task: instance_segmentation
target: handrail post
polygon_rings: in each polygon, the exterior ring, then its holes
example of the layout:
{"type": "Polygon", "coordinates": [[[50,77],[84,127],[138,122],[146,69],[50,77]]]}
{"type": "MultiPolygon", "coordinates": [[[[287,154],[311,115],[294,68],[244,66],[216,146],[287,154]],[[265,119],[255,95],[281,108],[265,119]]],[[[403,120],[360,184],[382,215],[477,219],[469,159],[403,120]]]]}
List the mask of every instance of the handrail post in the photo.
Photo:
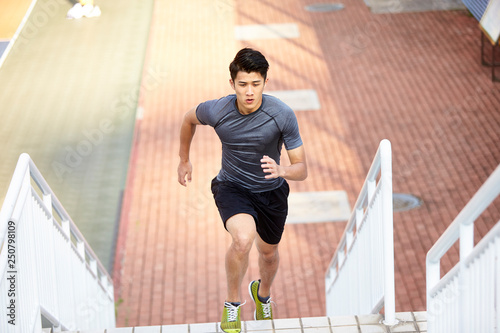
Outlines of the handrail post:
{"type": "Polygon", "coordinates": [[[49,210],[51,214],[51,218],[53,216],[52,199],[52,197],[50,193],[44,193],[43,196],[43,202],[45,205],[49,210]]]}
{"type": "MultiPolygon", "coordinates": [[[[29,165],[29,154],[23,153],[20,157],[17,164],[11,181],[6,194],[5,198],[12,198],[14,194],[19,192],[23,185],[24,181],[24,176],[28,169],[29,165]]],[[[2,248],[3,242],[4,237],[7,231],[7,226],[6,221],[11,218],[13,212],[17,201],[8,201],[6,200],[3,205],[0,211],[0,248],[2,248]]]]}
{"type": "Polygon", "coordinates": [[[382,195],[385,200],[382,201],[384,234],[384,300],[385,316],[384,325],[394,325],[398,322],[395,316],[395,293],[394,270],[394,248],[393,225],[393,206],[392,173],[392,154],[390,141],[384,140],[380,143],[381,151],[381,169],[382,195]]]}
{"type": "Polygon", "coordinates": [[[460,224],[459,233],[459,237],[460,241],[459,248],[460,260],[462,260],[466,258],[472,252],[474,245],[474,225],[473,223],[469,224],[462,223],[460,224]]]}
{"type": "MultiPolygon", "coordinates": [[[[467,292],[468,281],[465,272],[465,266],[464,261],[472,251],[474,247],[474,223],[467,224],[462,222],[459,227],[459,264],[460,268],[459,285],[459,307],[461,313],[467,313],[467,305],[465,301],[467,292]]],[[[466,333],[469,326],[469,316],[464,315],[459,317],[460,325],[459,324],[460,333],[466,333]]]]}
{"type": "Polygon", "coordinates": [[[432,262],[429,260],[429,256],[427,256],[426,261],[426,295],[427,303],[426,307],[428,314],[428,319],[432,319],[433,314],[430,308],[431,292],[431,287],[435,285],[439,282],[440,276],[440,261],[432,262]]]}
{"type": "MultiPolygon", "coordinates": [[[[334,315],[336,310],[342,314],[349,310],[351,314],[360,314],[367,311],[380,311],[381,307],[385,305],[385,313],[384,324],[391,327],[399,322],[395,317],[394,251],[393,219],[392,170],[392,156],[390,140],[382,140],[376,153],[352,212],[340,241],[330,263],[325,278],[327,311],[327,315],[334,315]],[[362,293],[368,288],[354,289],[360,286],[353,281],[348,287],[342,279],[336,279],[342,274],[350,274],[340,270],[349,259],[349,255],[354,248],[356,253],[369,251],[366,246],[360,245],[370,241],[376,241],[379,250],[376,254],[369,253],[366,255],[375,255],[383,261],[382,270],[373,271],[370,266],[366,270],[376,274],[377,282],[377,290],[373,294],[358,302],[351,299],[352,306],[336,309],[330,312],[332,307],[331,302],[340,302],[345,301],[344,295],[350,287],[355,294],[362,293]],[[372,223],[376,223],[377,232],[370,234],[372,223]],[[367,232],[362,232],[365,224],[369,225],[367,232]],[[332,298],[332,293],[337,293],[334,301],[332,298]],[[332,272],[336,272],[336,276],[332,276],[332,272]]],[[[367,275],[359,278],[369,278],[367,275]]]]}

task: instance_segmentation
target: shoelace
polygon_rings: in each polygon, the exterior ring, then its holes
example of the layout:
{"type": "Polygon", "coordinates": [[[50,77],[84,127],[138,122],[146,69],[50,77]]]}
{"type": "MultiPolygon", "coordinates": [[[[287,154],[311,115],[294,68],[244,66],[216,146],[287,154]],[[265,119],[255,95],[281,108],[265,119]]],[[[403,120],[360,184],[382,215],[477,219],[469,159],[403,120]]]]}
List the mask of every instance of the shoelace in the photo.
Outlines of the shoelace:
{"type": "Polygon", "coordinates": [[[262,308],[264,316],[264,318],[271,318],[271,303],[275,303],[271,301],[271,299],[270,297],[266,303],[262,303],[262,308]]]}
{"type": "Polygon", "coordinates": [[[232,304],[228,302],[225,302],[225,307],[228,311],[228,322],[233,322],[237,320],[238,314],[238,308],[246,303],[246,300],[245,302],[239,305],[240,306],[235,306],[232,304]]]}

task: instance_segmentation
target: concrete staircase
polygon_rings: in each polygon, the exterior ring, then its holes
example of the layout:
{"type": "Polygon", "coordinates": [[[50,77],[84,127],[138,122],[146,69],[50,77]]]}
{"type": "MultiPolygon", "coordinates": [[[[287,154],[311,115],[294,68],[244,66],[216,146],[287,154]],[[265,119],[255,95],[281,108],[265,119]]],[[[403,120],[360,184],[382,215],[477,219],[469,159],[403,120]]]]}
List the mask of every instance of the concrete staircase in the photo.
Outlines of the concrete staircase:
{"type": "MultiPolygon", "coordinates": [[[[395,314],[399,324],[390,327],[383,324],[383,316],[379,314],[374,315],[322,317],[304,318],[278,319],[270,321],[248,321],[242,322],[242,333],[314,333],[390,333],[394,332],[407,333],[423,333],[427,332],[427,316],[426,312],[403,312],[395,314]]],[[[72,333],[222,333],[219,323],[198,323],[196,324],[189,324],[135,327],[118,328],[88,331],[76,331],[72,333]]],[[[49,330],[43,333],[51,333],[49,330]]]]}

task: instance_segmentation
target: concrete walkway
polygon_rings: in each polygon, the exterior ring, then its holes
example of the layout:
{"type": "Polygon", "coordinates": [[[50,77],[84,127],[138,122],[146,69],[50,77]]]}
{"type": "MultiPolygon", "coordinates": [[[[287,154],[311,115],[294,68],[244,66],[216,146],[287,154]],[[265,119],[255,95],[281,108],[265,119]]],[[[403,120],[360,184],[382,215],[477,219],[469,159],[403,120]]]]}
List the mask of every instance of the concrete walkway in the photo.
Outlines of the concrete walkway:
{"type": "MultiPolygon", "coordinates": [[[[66,20],[66,13],[73,4],[65,0],[38,0],[12,48],[0,69],[0,117],[1,121],[0,142],[2,162],[0,166],[0,203],[4,198],[18,158],[21,153],[28,152],[68,212],[87,239],[105,266],[111,269],[114,256],[114,239],[127,172],[137,105],[153,2],[125,0],[118,6],[110,2],[99,3],[103,13],[99,18],[75,20],[66,20]]],[[[12,21],[1,21],[3,34],[12,38],[12,21]]],[[[8,1],[9,12],[18,13],[14,8],[27,8],[25,1],[14,4],[8,1]]]]}

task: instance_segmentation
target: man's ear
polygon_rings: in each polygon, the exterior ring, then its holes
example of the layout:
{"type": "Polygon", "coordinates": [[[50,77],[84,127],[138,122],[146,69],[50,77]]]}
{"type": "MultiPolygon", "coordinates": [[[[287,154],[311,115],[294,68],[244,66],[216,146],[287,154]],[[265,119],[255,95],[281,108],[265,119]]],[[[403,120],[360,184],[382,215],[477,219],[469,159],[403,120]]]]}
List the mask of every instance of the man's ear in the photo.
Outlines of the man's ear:
{"type": "Polygon", "coordinates": [[[235,88],[234,81],[231,79],[229,79],[229,82],[233,90],[235,90],[235,88]]]}

